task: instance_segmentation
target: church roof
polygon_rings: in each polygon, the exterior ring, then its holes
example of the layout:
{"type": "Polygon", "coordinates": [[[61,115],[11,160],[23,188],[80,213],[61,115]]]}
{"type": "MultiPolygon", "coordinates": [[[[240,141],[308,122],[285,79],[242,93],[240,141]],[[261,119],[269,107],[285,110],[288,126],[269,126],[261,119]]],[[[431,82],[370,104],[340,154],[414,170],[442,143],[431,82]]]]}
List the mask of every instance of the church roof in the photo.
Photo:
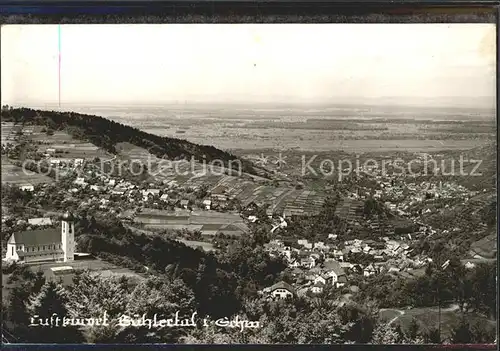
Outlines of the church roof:
{"type": "Polygon", "coordinates": [[[49,228],[51,229],[35,230],[18,232],[13,234],[14,239],[16,244],[23,244],[27,246],[36,246],[49,244],[61,242],[61,232],[59,228],[49,228]]]}

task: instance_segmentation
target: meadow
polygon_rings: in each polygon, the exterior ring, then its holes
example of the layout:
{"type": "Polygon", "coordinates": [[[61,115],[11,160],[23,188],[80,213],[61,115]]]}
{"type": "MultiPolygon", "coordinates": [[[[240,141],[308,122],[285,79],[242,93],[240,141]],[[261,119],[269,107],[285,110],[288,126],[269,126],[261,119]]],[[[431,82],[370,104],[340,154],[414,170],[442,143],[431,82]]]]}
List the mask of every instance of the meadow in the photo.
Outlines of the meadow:
{"type": "Polygon", "coordinates": [[[51,154],[53,158],[76,159],[74,158],[90,159],[94,159],[95,157],[104,158],[112,157],[108,153],[91,143],[80,140],[75,138],[71,135],[63,131],[54,131],[52,135],[47,134],[45,128],[40,126],[25,126],[23,129],[23,137],[27,139],[32,144],[37,146],[37,151],[41,153],[46,153],[48,149],[55,149],[55,152],[51,154]]]}
{"type": "Polygon", "coordinates": [[[213,244],[205,242],[200,241],[188,240],[182,239],[178,239],[176,240],[188,246],[197,249],[195,248],[201,247],[203,250],[208,251],[215,251],[216,249],[213,245],[213,244]]]}
{"type": "MultiPolygon", "coordinates": [[[[404,331],[408,328],[413,318],[415,318],[419,324],[422,330],[426,331],[433,328],[437,329],[439,320],[439,316],[438,307],[425,307],[423,308],[413,308],[405,310],[401,310],[385,309],[380,312],[380,318],[385,321],[393,321],[392,324],[399,324],[404,331]]],[[[453,307],[442,307],[441,314],[441,327],[442,337],[445,339],[450,337],[453,327],[458,324],[460,317],[460,312],[453,307]]],[[[496,327],[496,321],[488,319],[487,318],[476,313],[467,313],[467,318],[470,323],[477,321],[487,322],[491,327],[496,327]]]]}
{"type": "Polygon", "coordinates": [[[135,215],[134,221],[143,224],[145,228],[159,230],[163,229],[178,230],[186,229],[192,231],[200,231],[205,235],[213,235],[221,229],[223,232],[225,226],[232,224],[240,228],[242,233],[248,230],[242,218],[236,213],[224,213],[213,211],[166,211],[145,209],[144,211],[135,215]]]}
{"type": "Polygon", "coordinates": [[[44,183],[51,183],[55,180],[47,176],[42,174],[29,171],[17,166],[12,164],[9,160],[2,156],[1,161],[1,179],[2,183],[7,183],[16,185],[20,185],[29,184],[34,185],[44,183]]]}
{"type": "Polygon", "coordinates": [[[471,252],[485,258],[495,258],[497,251],[497,237],[495,234],[491,234],[477,241],[472,243],[470,248],[471,252]]]}

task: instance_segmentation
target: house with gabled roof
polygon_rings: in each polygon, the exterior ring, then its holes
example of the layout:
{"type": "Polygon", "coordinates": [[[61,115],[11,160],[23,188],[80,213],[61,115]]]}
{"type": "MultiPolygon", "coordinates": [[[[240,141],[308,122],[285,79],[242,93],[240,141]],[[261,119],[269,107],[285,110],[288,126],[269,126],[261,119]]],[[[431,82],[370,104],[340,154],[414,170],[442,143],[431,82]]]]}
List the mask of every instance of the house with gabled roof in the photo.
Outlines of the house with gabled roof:
{"type": "Polygon", "coordinates": [[[203,206],[204,206],[206,210],[210,210],[211,209],[212,201],[209,199],[205,199],[203,202],[203,206]]]}
{"type": "Polygon", "coordinates": [[[34,186],[32,184],[26,183],[28,184],[23,184],[19,186],[19,189],[22,191],[33,192],[34,190],[34,186]]]}
{"type": "Polygon", "coordinates": [[[283,299],[292,298],[297,295],[296,294],[296,290],[289,284],[283,281],[281,281],[264,290],[272,297],[276,299],[283,299]]]}
{"type": "Polygon", "coordinates": [[[313,282],[314,284],[319,283],[326,285],[328,284],[333,285],[333,280],[332,276],[326,273],[321,273],[323,274],[317,274],[314,279],[313,282]]]}
{"type": "Polygon", "coordinates": [[[316,261],[311,257],[305,257],[300,260],[300,265],[305,268],[314,268],[316,264],[316,261]]]}
{"type": "Polygon", "coordinates": [[[311,286],[310,291],[315,294],[319,294],[323,292],[325,285],[324,283],[320,282],[316,282],[311,286]]]}
{"type": "Polygon", "coordinates": [[[377,271],[373,265],[371,264],[366,267],[365,267],[363,271],[363,275],[367,277],[373,275],[377,273],[377,271]]]}
{"type": "Polygon", "coordinates": [[[327,261],[325,261],[323,265],[323,270],[327,275],[332,277],[332,284],[338,287],[344,284],[347,280],[346,275],[344,270],[341,266],[339,262],[331,260],[327,261]]]}

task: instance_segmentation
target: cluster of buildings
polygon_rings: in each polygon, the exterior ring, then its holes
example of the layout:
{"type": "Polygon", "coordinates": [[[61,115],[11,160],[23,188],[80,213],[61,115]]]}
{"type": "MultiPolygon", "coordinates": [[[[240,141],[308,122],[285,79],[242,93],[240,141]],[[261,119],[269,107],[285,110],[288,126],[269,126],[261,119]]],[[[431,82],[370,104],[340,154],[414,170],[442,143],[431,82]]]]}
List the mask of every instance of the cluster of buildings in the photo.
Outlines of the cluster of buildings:
{"type": "Polygon", "coordinates": [[[305,296],[309,294],[321,294],[328,287],[335,289],[343,287],[347,284],[348,281],[347,276],[342,266],[339,262],[333,260],[329,260],[316,267],[307,269],[307,275],[300,280],[293,284],[290,284],[282,281],[270,287],[263,289],[260,293],[265,296],[276,299],[287,298],[297,296],[305,296]]]}
{"type": "MultiPolygon", "coordinates": [[[[134,206],[143,206],[161,209],[165,205],[178,207],[186,209],[195,204],[194,196],[190,196],[186,189],[180,188],[176,181],[165,181],[161,184],[150,183],[146,184],[138,185],[126,180],[115,177],[102,173],[97,174],[90,170],[75,179],[69,191],[74,194],[78,194],[84,190],[99,196],[99,209],[107,209],[112,201],[116,201],[128,203],[134,206]]],[[[211,209],[211,201],[208,199],[201,202],[198,206],[204,209],[211,209]]],[[[190,194],[197,190],[197,188],[190,188],[190,194]]]]}
{"type": "MultiPolygon", "coordinates": [[[[471,191],[458,184],[451,182],[443,182],[441,181],[436,183],[428,182],[402,184],[384,188],[381,190],[377,190],[376,197],[387,199],[386,203],[388,207],[395,212],[401,215],[409,216],[409,210],[414,206],[422,204],[428,200],[462,199],[466,201],[477,194],[479,192],[471,191]]],[[[423,205],[422,213],[429,213],[433,211],[432,205],[427,206],[423,205]]]]}
{"type": "Polygon", "coordinates": [[[276,239],[265,245],[265,249],[271,256],[284,258],[300,286],[295,287],[297,291],[310,291],[314,293],[322,292],[324,286],[331,285],[336,289],[347,283],[349,276],[360,275],[367,277],[378,274],[387,273],[399,274],[409,276],[421,273],[421,269],[431,260],[423,255],[413,255],[412,242],[407,236],[407,240],[395,240],[388,237],[382,237],[377,240],[364,240],[356,239],[339,242],[337,234],[330,234],[328,242],[318,241],[313,243],[303,239],[295,240],[280,240],[276,239]]]}

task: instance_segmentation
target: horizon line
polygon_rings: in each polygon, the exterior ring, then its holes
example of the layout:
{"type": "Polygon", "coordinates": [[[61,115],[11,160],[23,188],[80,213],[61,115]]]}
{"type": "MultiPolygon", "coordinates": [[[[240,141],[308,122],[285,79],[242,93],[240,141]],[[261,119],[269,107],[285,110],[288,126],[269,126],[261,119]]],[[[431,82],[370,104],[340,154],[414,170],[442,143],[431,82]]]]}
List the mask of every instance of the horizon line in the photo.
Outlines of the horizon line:
{"type": "Polygon", "coordinates": [[[450,96],[437,98],[427,97],[419,98],[409,97],[363,98],[347,97],[345,102],[337,101],[333,102],[325,101],[250,101],[243,101],[235,100],[233,101],[181,99],[165,101],[131,102],[124,103],[119,101],[99,102],[62,102],[57,101],[47,102],[28,102],[6,103],[2,102],[2,106],[7,105],[11,106],[24,107],[37,106],[35,107],[48,106],[55,106],[61,108],[65,105],[68,107],[134,107],[138,106],[163,107],[175,105],[181,106],[184,105],[224,105],[228,106],[267,105],[310,106],[354,106],[407,107],[452,108],[467,108],[490,109],[496,109],[496,96],[467,97],[459,96],[450,96]],[[393,101],[396,99],[404,100],[409,99],[418,100],[413,102],[405,101],[393,101]],[[483,101],[492,99],[492,104],[485,104],[483,101]],[[435,103],[429,106],[424,105],[426,101],[435,103]],[[458,100],[454,102],[441,100],[454,100],[458,100]],[[355,99],[360,101],[352,101],[355,99]],[[362,101],[364,99],[368,101],[362,101]]]}

